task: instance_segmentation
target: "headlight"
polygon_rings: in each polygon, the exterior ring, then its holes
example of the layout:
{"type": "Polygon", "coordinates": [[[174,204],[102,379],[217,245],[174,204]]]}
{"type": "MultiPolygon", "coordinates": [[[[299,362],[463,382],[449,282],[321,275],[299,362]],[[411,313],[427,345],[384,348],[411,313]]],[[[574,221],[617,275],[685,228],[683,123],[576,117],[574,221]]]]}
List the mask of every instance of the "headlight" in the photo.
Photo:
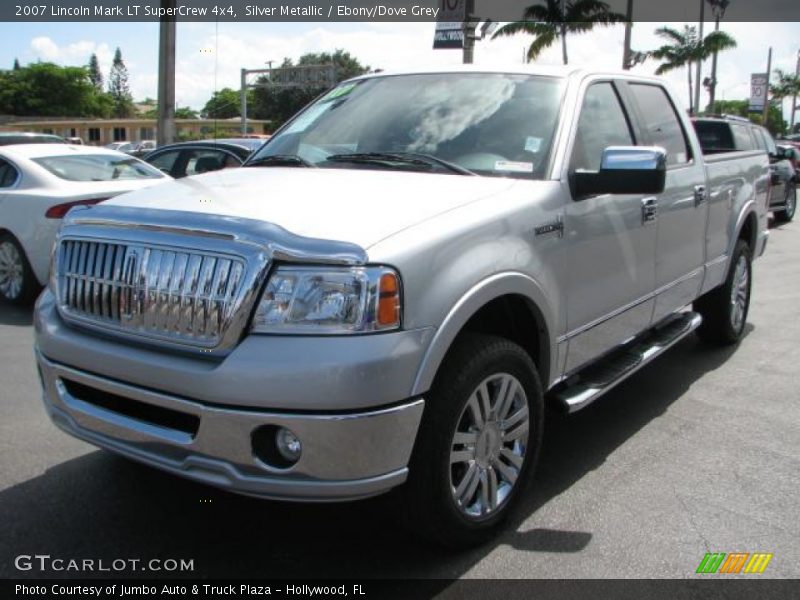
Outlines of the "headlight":
{"type": "Polygon", "coordinates": [[[251,329],[256,333],[344,334],[397,329],[400,325],[400,279],[395,271],[385,267],[360,267],[346,268],[324,267],[278,267],[271,276],[255,313],[251,329]]]}

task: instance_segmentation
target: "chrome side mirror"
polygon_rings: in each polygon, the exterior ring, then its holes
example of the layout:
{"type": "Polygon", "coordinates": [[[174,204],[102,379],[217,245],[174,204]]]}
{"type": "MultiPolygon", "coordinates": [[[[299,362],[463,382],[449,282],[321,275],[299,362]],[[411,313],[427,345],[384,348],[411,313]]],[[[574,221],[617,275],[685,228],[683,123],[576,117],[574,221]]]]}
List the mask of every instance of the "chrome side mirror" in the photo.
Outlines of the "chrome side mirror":
{"type": "Polygon", "coordinates": [[[666,176],[667,152],[661,147],[618,146],[607,148],[602,152],[600,171],[575,171],[572,175],[573,194],[578,199],[588,196],[606,194],[659,194],[664,191],[666,176]]]}

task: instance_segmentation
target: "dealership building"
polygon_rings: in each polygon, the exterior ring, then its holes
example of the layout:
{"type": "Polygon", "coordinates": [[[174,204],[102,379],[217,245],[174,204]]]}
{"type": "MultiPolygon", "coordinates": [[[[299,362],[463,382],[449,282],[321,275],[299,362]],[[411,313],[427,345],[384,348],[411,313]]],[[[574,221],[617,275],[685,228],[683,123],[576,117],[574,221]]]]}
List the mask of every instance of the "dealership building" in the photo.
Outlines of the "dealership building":
{"type": "MultiPolygon", "coordinates": [[[[96,119],[54,118],[45,119],[15,120],[4,123],[2,129],[14,131],[53,134],[65,137],[80,137],[86,144],[103,145],[115,142],[134,142],[156,139],[156,120],[144,118],[116,119],[96,119]]],[[[176,140],[230,137],[240,137],[242,132],[240,117],[230,119],[219,120],[207,119],[175,119],[176,140]]],[[[247,134],[270,134],[270,120],[247,119],[247,134]]]]}

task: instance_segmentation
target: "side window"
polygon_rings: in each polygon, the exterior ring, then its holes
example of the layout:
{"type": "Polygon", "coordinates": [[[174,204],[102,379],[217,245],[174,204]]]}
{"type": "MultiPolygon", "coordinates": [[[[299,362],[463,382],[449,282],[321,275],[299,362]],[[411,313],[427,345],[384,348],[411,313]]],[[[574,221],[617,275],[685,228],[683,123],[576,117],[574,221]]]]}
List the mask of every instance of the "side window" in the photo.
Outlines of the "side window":
{"type": "Polygon", "coordinates": [[[764,139],[766,144],[766,149],[769,154],[777,154],[777,147],[769,131],[760,127],[755,129],[760,132],[764,139]]]}
{"type": "Polygon", "coordinates": [[[691,158],[691,153],[688,145],[687,138],[675,109],[666,92],[662,87],[656,85],[638,84],[631,84],[629,87],[639,106],[646,130],[654,145],[661,146],[667,150],[667,166],[686,164],[691,158]]]}
{"type": "Polygon", "coordinates": [[[755,140],[755,144],[757,149],[762,150],[768,153],[767,143],[765,137],[761,131],[757,128],[752,128],[751,132],[755,140]]]}
{"type": "Polygon", "coordinates": [[[159,155],[148,162],[153,166],[166,173],[171,174],[175,163],[179,153],[178,151],[172,151],[168,152],[165,152],[159,155]]]}
{"type": "Polygon", "coordinates": [[[186,165],[186,175],[189,176],[217,170],[224,168],[225,164],[225,153],[213,150],[196,150],[188,153],[188,159],[186,165]]]}
{"type": "Polygon", "coordinates": [[[17,181],[17,172],[15,168],[4,160],[0,160],[0,188],[6,188],[11,186],[17,181]]]}
{"type": "Polygon", "coordinates": [[[754,150],[754,145],[747,126],[743,124],[735,123],[731,123],[731,128],[735,141],[736,149],[740,151],[754,150]]]}
{"type": "Polygon", "coordinates": [[[571,164],[573,169],[595,171],[599,170],[604,149],[610,146],[633,146],[635,142],[629,124],[618,97],[611,83],[606,82],[594,84],[586,91],[583,102],[574,144],[571,164]]]}

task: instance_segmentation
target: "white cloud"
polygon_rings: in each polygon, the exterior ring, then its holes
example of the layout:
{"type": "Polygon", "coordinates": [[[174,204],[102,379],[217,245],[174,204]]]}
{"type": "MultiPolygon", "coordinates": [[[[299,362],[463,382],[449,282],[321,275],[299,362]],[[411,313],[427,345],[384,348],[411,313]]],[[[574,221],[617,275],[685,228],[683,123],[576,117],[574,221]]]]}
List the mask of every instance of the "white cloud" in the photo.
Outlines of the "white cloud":
{"type": "Polygon", "coordinates": [[[31,48],[36,56],[45,60],[54,60],[58,58],[59,54],[59,48],[48,36],[39,36],[31,40],[31,48]]]}
{"type": "Polygon", "coordinates": [[[39,36],[31,39],[30,50],[34,59],[55,62],[59,64],[76,66],[88,64],[90,57],[93,53],[97,55],[101,71],[105,75],[110,69],[113,59],[113,51],[108,43],[99,43],[87,40],[81,40],[64,46],[60,46],[50,38],[46,36],[39,36]]]}

